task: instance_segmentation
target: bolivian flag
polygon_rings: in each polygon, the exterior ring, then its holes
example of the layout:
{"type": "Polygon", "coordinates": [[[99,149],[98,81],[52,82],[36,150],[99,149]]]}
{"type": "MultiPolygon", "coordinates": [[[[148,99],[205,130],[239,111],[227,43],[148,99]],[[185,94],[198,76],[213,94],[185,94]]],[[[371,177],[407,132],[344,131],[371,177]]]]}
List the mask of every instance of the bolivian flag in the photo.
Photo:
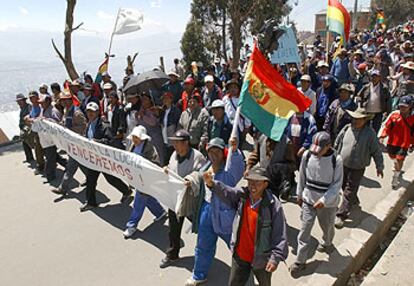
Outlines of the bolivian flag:
{"type": "Polygon", "coordinates": [[[255,126],[263,133],[274,140],[278,141],[282,135],[290,117],[296,112],[304,112],[311,104],[311,100],[305,96],[279,74],[268,61],[260,51],[255,43],[248,65],[242,88],[239,104],[241,113],[252,121],[255,126]]]}
{"type": "Polygon", "coordinates": [[[336,33],[344,37],[346,43],[348,42],[350,30],[351,20],[350,15],[346,8],[337,0],[328,0],[327,17],[327,22],[328,30],[336,33]]]}
{"type": "Polygon", "coordinates": [[[387,28],[386,27],[385,22],[385,15],[383,10],[378,10],[377,15],[377,24],[379,24],[382,28],[383,29],[387,28]]]}
{"type": "Polygon", "coordinates": [[[101,83],[102,79],[102,75],[103,73],[108,71],[108,69],[109,57],[106,57],[103,63],[99,66],[97,76],[96,74],[95,82],[99,84],[101,83]]]}

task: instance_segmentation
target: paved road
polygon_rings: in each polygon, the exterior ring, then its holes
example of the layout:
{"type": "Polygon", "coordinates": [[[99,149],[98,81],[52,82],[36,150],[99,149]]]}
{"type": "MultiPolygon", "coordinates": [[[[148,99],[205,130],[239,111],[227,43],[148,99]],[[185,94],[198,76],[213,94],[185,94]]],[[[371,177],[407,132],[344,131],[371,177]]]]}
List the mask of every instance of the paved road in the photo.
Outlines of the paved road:
{"type": "MultiPolygon", "coordinates": [[[[120,194],[113,189],[101,177],[98,187],[101,192],[98,197],[102,207],[90,212],[80,213],[78,209],[85,195],[81,188],[76,188],[68,200],[53,202],[58,197],[50,192],[51,186],[44,184],[45,178],[33,175],[33,170],[22,164],[23,154],[20,150],[12,150],[0,152],[0,179],[2,186],[0,193],[0,254],[0,286],[37,285],[75,285],[80,286],[103,285],[157,285],[174,286],[182,285],[190,275],[193,264],[194,248],[196,236],[186,233],[182,237],[186,246],[181,251],[182,260],[175,266],[162,270],[157,266],[168,243],[167,234],[167,222],[153,223],[151,215],[146,212],[139,226],[140,232],[130,240],[123,240],[122,230],[132,208],[119,203],[120,194]]],[[[351,227],[358,226],[361,220],[368,217],[377,204],[390,193],[391,162],[386,160],[386,178],[378,180],[374,177],[375,171],[372,167],[368,169],[361,194],[362,209],[356,211],[353,221],[348,222],[343,230],[337,232],[334,244],[338,245],[350,236],[351,227]]],[[[340,267],[349,262],[350,256],[349,252],[333,253],[331,260],[327,255],[318,253],[308,261],[309,265],[301,278],[295,279],[291,278],[285,265],[281,264],[273,279],[274,285],[296,285],[305,284],[313,280],[335,277],[340,267]]],[[[224,243],[220,240],[217,250],[217,254],[206,285],[226,285],[230,269],[230,254],[224,243]]],[[[287,203],[284,207],[289,225],[290,254],[287,262],[292,264],[296,245],[296,238],[300,224],[299,217],[300,210],[295,204],[287,203]]],[[[319,226],[315,225],[312,244],[315,249],[320,235],[319,226]]],[[[371,232],[370,226],[362,226],[361,232],[371,232]]],[[[78,181],[83,181],[83,175],[79,172],[76,177],[78,181]]],[[[184,230],[190,225],[185,223],[184,230]]]]}

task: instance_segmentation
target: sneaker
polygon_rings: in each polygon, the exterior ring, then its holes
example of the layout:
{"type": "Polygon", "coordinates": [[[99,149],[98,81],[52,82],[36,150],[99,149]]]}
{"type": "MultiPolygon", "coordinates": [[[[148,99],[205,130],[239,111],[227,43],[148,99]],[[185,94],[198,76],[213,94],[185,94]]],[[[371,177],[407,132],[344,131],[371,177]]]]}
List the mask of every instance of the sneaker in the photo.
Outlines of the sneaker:
{"type": "Polygon", "coordinates": [[[333,244],[326,246],[320,243],[317,248],[316,250],[319,252],[324,253],[331,253],[334,249],[334,248],[333,244]]]}
{"type": "Polygon", "coordinates": [[[397,176],[394,175],[392,179],[392,181],[391,185],[393,190],[397,190],[399,187],[400,183],[400,179],[399,175],[397,176]]]}
{"type": "Polygon", "coordinates": [[[176,262],[179,258],[172,259],[167,256],[163,258],[159,266],[161,268],[165,268],[171,265],[176,262]]]}
{"type": "Polygon", "coordinates": [[[123,233],[124,238],[127,239],[131,237],[137,230],[137,228],[135,227],[128,227],[123,233]]]}
{"type": "Polygon", "coordinates": [[[57,189],[52,189],[51,192],[52,192],[59,195],[63,195],[63,196],[67,194],[67,192],[60,188],[55,188],[57,189]]]}
{"type": "Polygon", "coordinates": [[[335,220],[335,226],[338,230],[339,229],[343,228],[344,224],[344,220],[342,218],[338,217],[336,217],[335,220]]]}
{"type": "Polygon", "coordinates": [[[91,210],[96,207],[97,207],[97,205],[93,205],[86,203],[84,204],[80,207],[80,212],[83,212],[91,210]]]}
{"type": "Polygon", "coordinates": [[[43,169],[37,168],[36,169],[34,172],[34,175],[37,175],[35,176],[39,175],[43,175],[44,173],[43,169]]]}
{"type": "Polygon", "coordinates": [[[196,280],[192,277],[191,277],[189,278],[188,278],[185,284],[185,286],[193,286],[200,285],[207,282],[207,279],[200,280],[196,280]]]}
{"type": "Polygon", "coordinates": [[[133,200],[132,191],[130,191],[126,193],[122,196],[120,201],[121,203],[125,203],[126,202],[128,204],[130,204],[132,201],[133,200]]]}
{"type": "Polygon", "coordinates": [[[154,222],[157,222],[167,217],[168,214],[167,211],[164,211],[163,214],[158,217],[154,218],[154,222]]]}
{"type": "Polygon", "coordinates": [[[289,272],[290,270],[291,275],[293,275],[303,270],[306,266],[306,265],[307,264],[301,263],[296,262],[294,263],[289,267],[289,272]]]}

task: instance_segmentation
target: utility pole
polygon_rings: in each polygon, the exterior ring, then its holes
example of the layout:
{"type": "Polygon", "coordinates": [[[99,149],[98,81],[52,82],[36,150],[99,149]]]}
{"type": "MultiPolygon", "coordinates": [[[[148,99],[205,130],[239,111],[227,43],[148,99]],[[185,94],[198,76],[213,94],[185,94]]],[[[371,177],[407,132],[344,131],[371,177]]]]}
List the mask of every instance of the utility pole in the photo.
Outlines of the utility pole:
{"type": "Polygon", "coordinates": [[[358,0],[355,0],[354,3],[354,10],[352,22],[352,30],[354,30],[357,28],[357,24],[358,16],[357,18],[358,8],[358,0]]]}

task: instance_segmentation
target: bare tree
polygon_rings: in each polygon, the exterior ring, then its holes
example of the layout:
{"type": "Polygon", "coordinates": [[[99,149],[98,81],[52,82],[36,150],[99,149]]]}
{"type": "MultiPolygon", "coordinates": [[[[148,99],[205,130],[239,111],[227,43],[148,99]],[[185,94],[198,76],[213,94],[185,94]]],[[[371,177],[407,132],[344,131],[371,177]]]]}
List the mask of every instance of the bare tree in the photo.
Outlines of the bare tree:
{"type": "Polygon", "coordinates": [[[74,79],[80,78],[76,70],[72,60],[71,36],[74,31],[80,28],[83,24],[83,22],[73,28],[73,14],[76,3],[76,0],[67,0],[66,19],[65,23],[64,38],[64,56],[57,47],[53,39],[52,40],[52,45],[57,54],[65,66],[67,72],[71,80],[76,80],[74,79]]]}

